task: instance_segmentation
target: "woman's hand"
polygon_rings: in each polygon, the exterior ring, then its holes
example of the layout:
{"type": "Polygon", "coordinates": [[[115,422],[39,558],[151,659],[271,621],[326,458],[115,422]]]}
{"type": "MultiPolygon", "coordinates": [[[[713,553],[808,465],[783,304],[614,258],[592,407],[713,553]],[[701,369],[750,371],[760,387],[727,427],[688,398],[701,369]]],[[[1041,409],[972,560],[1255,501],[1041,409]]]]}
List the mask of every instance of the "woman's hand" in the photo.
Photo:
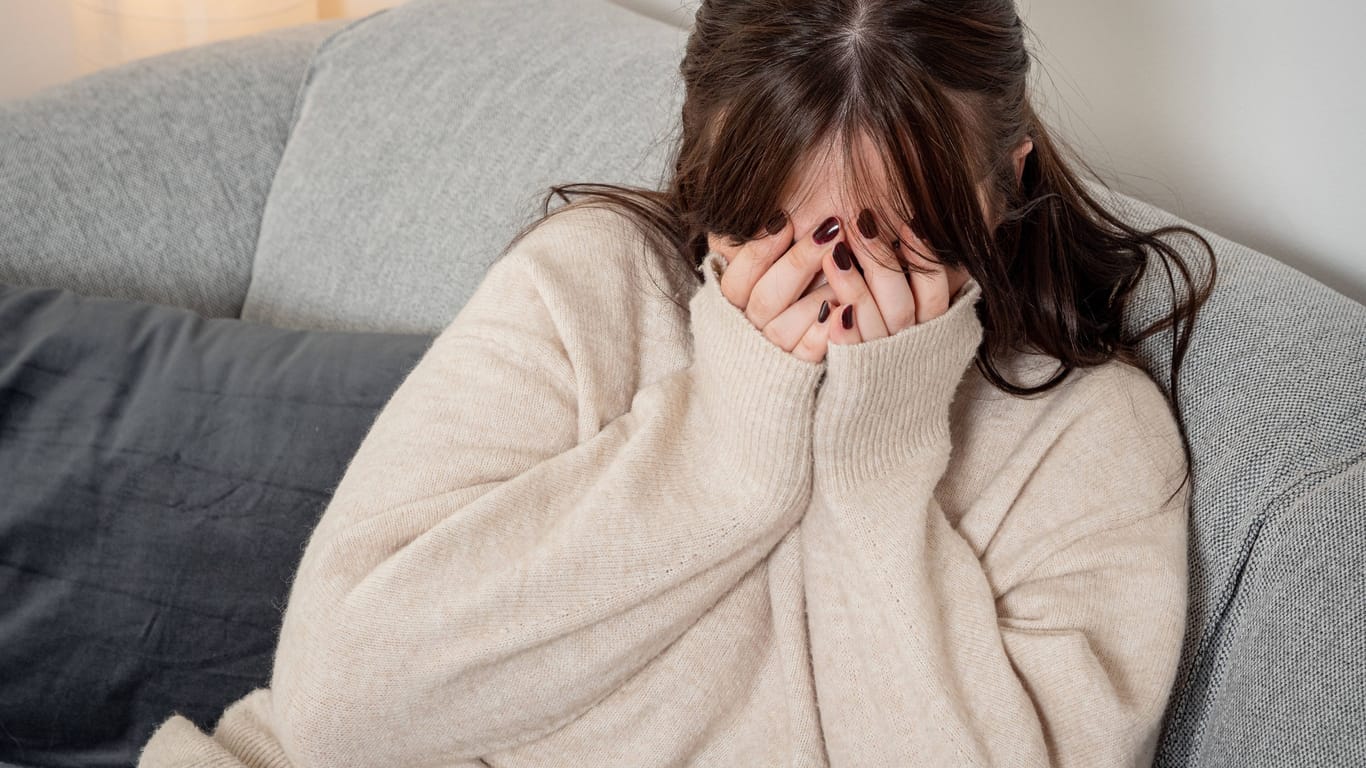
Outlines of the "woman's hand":
{"type": "Polygon", "coordinates": [[[727,266],[721,280],[721,291],[731,303],[745,312],[747,319],[771,341],[786,351],[808,362],[819,363],[825,358],[836,296],[835,288],[824,284],[807,291],[821,272],[823,263],[829,262],[834,240],[839,232],[838,220],[831,218],[793,242],[793,223],[783,215],[781,226],[775,233],[776,221],[758,237],[738,246],[729,245],[727,239],[708,232],[709,247],[725,259],[727,266]]]}
{"type": "Polygon", "coordinates": [[[899,226],[897,239],[889,243],[877,237],[877,230],[870,214],[866,210],[860,218],[858,232],[846,232],[822,263],[823,272],[838,301],[828,332],[828,343],[854,344],[892,335],[912,325],[924,323],[946,313],[952,298],[949,278],[944,266],[932,263],[924,255],[930,252],[928,246],[904,223],[899,226]],[[891,270],[881,265],[872,257],[857,260],[856,253],[875,254],[880,258],[895,263],[895,254],[900,253],[913,265],[933,270],[923,275],[907,269],[891,270]]]}

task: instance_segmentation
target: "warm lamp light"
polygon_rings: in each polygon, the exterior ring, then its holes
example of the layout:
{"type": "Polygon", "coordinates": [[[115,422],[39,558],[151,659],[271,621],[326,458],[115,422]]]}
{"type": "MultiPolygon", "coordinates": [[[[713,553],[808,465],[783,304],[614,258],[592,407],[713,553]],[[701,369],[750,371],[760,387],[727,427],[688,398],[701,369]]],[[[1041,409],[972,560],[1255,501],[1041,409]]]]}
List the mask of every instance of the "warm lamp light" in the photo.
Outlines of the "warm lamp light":
{"type": "Polygon", "coordinates": [[[318,0],[70,0],[80,75],[112,65],[181,48],[314,21],[320,18],[318,0]]]}

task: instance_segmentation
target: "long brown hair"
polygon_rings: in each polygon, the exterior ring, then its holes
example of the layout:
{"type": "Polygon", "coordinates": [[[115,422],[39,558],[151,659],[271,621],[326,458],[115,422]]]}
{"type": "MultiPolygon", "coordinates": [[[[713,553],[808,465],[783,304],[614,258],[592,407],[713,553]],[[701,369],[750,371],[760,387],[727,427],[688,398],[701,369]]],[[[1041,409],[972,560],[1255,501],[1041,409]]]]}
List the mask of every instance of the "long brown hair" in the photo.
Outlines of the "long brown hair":
{"type": "MultiPolygon", "coordinates": [[[[1035,396],[1060,384],[1074,370],[1117,359],[1144,370],[1137,343],[1183,321],[1173,336],[1169,403],[1176,411],[1188,462],[1182,486],[1190,479],[1190,451],[1178,399],[1179,373],[1198,311],[1212,292],[1217,268],[1212,246],[1190,227],[1165,227],[1145,233],[1123,222],[1090,194],[1062,152],[1100,180],[1088,165],[1050,133],[1031,105],[1028,84],[1032,56],[1013,0],[703,0],[680,67],[685,87],[681,131],[673,150],[673,174],[659,191],[596,182],[553,186],[543,201],[541,218],[521,229],[502,254],[553,214],[578,206],[609,206],[638,222],[648,245],[697,270],[708,250],[707,232],[728,236],[736,243],[758,236],[813,147],[837,140],[860,200],[869,200],[854,142],[867,135],[891,177],[889,210],[869,204],[883,221],[911,222],[942,265],[964,268],[983,288],[978,311],[985,333],[974,364],[995,387],[1017,396],[1035,396]],[[1159,321],[1131,336],[1122,332],[1125,307],[1148,266],[1147,248],[1175,264],[1190,288],[1193,276],[1178,251],[1159,236],[1181,232],[1197,238],[1211,257],[1208,282],[1159,321]],[[1008,382],[995,365],[1017,351],[1042,352],[1061,361],[1057,375],[1029,388],[1008,382]],[[1034,143],[1018,183],[1012,153],[1028,136],[1034,143]],[[550,200],[557,195],[568,204],[550,211],[550,200]],[[983,202],[997,214],[988,222],[983,202]]],[[[1164,260],[1173,297],[1177,290],[1164,260]]]]}

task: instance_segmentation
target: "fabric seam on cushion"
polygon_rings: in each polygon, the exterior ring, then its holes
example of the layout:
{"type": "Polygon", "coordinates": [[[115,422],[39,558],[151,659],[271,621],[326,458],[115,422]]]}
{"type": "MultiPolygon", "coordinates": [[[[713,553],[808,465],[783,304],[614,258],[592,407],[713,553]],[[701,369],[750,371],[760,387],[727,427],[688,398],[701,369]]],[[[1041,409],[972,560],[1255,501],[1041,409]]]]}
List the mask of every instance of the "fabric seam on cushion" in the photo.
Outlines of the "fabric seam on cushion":
{"type": "Polygon", "coordinates": [[[335,39],[363,23],[388,12],[392,8],[383,8],[365,16],[352,20],[323,39],[312,51],[304,74],[296,89],[289,119],[284,135],[284,145],[267,187],[262,209],[262,218],[257,223],[257,230],[254,244],[252,249],[246,289],[237,312],[237,319],[241,319],[251,295],[256,273],[256,261],[259,255],[265,210],[269,207],[278,176],[279,170],[292,139],[307,91],[314,77],[318,59],[335,39]]]}
{"type": "Polygon", "coordinates": [[[319,58],[337,38],[366,22],[388,12],[392,8],[384,8],[364,16],[352,20],[320,41],[311,54],[302,80],[297,88],[286,133],[286,144],[292,135],[297,122],[302,105],[309,86],[314,78],[317,64],[319,58]]]}
{"type": "MultiPolygon", "coordinates": [[[[1247,567],[1251,560],[1262,530],[1278,508],[1284,508],[1282,501],[1293,494],[1303,495],[1304,487],[1314,480],[1314,487],[1349,470],[1366,459],[1366,452],[1360,452],[1330,466],[1306,472],[1270,500],[1253,520],[1242,546],[1234,573],[1224,585],[1215,614],[1216,618],[1200,640],[1184,679],[1177,683],[1182,686],[1188,685],[1193,679],[1207,678],[1213,672],[1203,664],[1216,642],[1222,634],[1230,611],[1236,598],[1247,567]]],[[[1168,719],[1173,722],[1185,719],[1193,697],[1184,697],[1168,719]]],[[[1203,738],[1205,722],[1199,724],[1198,735],[1192,735],[1191,744],[1203,738]]]]}

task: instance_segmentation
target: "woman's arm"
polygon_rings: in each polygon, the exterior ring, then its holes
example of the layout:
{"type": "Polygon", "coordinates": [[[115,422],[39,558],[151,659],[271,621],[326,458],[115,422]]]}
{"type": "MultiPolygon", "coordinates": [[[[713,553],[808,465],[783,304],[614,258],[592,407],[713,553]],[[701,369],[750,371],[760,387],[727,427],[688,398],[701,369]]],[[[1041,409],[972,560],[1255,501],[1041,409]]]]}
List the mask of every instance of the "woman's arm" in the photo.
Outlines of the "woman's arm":
{"type": "MultiPolygon", "coordinates": [[[[394,394],[361,445],[307,546],[288,603],[271,687],[282,744],[296,766],[373,765],[416,766],[475,757],[535,740],[583,713],[641,668],[696,621],[796,523],[809,500],[813,402],[824,366],[800,360],[768,341],[718,289],[715,254],[707,258],[705,282],[691,301],[693,364],[639,391],[628,410],[579,443],[577,358],[562,334],[570,308],[545,300],[547,275],[566,269],[600,269],[642,258],[639,253],[604,259],[602,231],[575,230],[575,236],[529,238],[491,268],[475,295],[394,394]]],[[[630,344],[630,300],[588,295],[571,311],[598,318],[589,345],[630,344]]],[[[608,273],[601,278],[624,291],[649,289],[648,283],[608,273]]]]}
{"type": "Polygon", "coordinates": [[[812,652],[823,729],[833,765],[1120,766],[1149,762],[1179,656],[1186,608],[1186,492],[1166,501],[1174,483],[1173,420],[1139,421],[1129,398],[1107,382],[1091,391],[1047,444],[1030,448],[1024,481],[1005,501],[1015,542],[993,541],[992,548],[1019,554],[1002,573],[989,573],[968,541],[952,527],[933,494],[950,460],[949,407],[955,387],[980,338],[980,324],[961,300],[946,316],[867,346],[831,347],[827,382],[817,401],[815,497],[801,528],[812,652]]]}

